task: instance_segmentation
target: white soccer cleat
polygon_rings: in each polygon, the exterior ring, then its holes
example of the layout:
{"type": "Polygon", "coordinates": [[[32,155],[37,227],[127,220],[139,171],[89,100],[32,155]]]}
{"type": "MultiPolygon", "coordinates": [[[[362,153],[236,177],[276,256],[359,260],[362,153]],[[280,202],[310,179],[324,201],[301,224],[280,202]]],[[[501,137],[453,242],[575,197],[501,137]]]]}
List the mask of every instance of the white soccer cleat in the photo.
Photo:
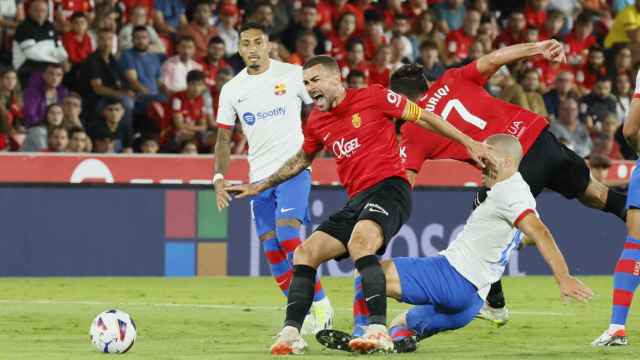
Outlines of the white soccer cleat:
{"type": "Polygon", "coordinates": [[[290,326],[286,326],[276,335],[277,339],[275,343],[271,346],[270,351],[271,355],[288,355],[292,354],[299,355],[304,354],[305,349],[307,348],[307,344],[298,331],[297,328],[290,326]]]}
{"type": "Polygon", "coordinates": [[[387,328],[383,325],[377,324],[373,324],[368,326],[364,335],[353,339],[349,342],[349,347],[353,351],[365,354],[373,352],[381,352],[390,353],[394,351],[394,344],[389,334],[387,328]]]}
{"type": "Polygon", "coordinates": [[[628,340],[625,333],[625,329],[621,329],[612,334],[606,329],[603,334],[591,343],[592,346],[601,347],[620,346],[624,346],[628,345],[628,340]]]}
{"type": "Polygon", "coordinates": [[[301,335],[304,336],[314,335],[316,332],[315,330],[316,326],[316,321],[313,312],[311,312],[305,316],[300,332],[301,335]]]}
{"type": "Polygon", "coordinates": [[[509,319],[509,312],[506,306],[502,308],[494,308],[485,303],[479,312],[476,316],[477,318],[489,321],[498,327],[506,325],[509,319]]]}
{"type": "Polygon", "coordinates": [[[326,297],[322,300],[313,303],[312,310],[314,320],[313,335],[317,334],[320,330],[328,330],[332,329],[334,313],[334,311],[328,298],[326,297]]]}

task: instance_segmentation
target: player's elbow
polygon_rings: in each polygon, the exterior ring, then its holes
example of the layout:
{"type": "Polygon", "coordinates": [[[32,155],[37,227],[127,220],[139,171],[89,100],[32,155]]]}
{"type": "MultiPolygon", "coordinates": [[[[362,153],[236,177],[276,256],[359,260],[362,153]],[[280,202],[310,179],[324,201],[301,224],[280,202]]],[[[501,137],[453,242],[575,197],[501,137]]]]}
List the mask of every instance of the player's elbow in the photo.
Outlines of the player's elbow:
{"type": "Polygon", "coordinates": [[[623,126],[622,132],[624,137],[627,141],[629,141],[637,136],[640,129],[639,127],[640,123],[635,121],[626,121],[623,126]]]}

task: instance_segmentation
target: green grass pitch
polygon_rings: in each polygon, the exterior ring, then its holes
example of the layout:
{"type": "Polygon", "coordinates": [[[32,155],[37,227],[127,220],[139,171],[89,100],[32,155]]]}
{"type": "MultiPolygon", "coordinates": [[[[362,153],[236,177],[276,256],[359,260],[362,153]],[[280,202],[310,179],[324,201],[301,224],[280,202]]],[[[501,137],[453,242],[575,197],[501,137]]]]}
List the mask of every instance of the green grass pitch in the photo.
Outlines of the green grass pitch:
{"type": "MultiPolygon", "coordinates": [[[[269,346],[283,319],[284,297],[278,292],[271,278],[0,278],[0,360],[51,359],[104,359],[110,356],[96,352],[89,341],[88,330],[91,320],[101,311],[114,307],[130,312],[138,327],[138,339],[131,352],[117,357],[124,359],[267,359],[269,346]]],[[[375,358],[448,359],[638,359],[640,355],[640,318],[632,309],[628,326],[631,346],[624,348],[596,349],[588,345],[608,325],[611,287],[611,277],[586,277],[582,279],[597,292],[592,302],[563,304],[554,281],[549,277],[505,278],[504,287],[512,314],[510,323],[499,329],[478,319],[464,329],[437,335],[422,342],[416,354],[377,355],[375,358]]],[[[337,311],[336,328],[351,331],[350,310],[353,284],[349,278],[324,278],[323,283],[337,311]]],[[[313,338],[309,338],[310,347],[304,359],[353,359],[355,355],[322,349],[313,338]]],[[[407,306],[389,300],[390,317],[407,306]]]]}

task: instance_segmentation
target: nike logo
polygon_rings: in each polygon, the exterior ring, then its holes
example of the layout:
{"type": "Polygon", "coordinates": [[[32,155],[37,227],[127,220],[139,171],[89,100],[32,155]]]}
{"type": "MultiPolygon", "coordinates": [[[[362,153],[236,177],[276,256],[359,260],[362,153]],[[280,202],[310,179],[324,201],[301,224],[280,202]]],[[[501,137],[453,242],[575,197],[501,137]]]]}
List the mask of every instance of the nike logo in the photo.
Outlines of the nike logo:
{"type": "Polygon", "coordinates": [[[295,302],[290,302],[292,303],[288,303],[286,306],[286,308],[287,308],[292,305],[297,303],[295,302]]]}
{"type": "Polygon", "coordinates": [[[285,213],[289,212],[293,210],[295,210],[295,208],[281,208],[281,213],[285,213]]]}
{"type": "Polygon", "coordinates": [[[326,142],[330,135],[330,133],[328,133],[323,137],[323,141],[324,141],[326,142]]]}
{"type": "Polygon", "coordinates": [[[375,294],[377,295],[374,295],[365,299],[366,302],[368,302],[373,299],[380,296],[380,294],[375,294]]]}
{"type": "Polygon", "coordinates": [[[240,98],[238,99],[238,103],[240,103],[245,101],[249,98],[247,97],[243,97],[245,98],[240,98]]]}

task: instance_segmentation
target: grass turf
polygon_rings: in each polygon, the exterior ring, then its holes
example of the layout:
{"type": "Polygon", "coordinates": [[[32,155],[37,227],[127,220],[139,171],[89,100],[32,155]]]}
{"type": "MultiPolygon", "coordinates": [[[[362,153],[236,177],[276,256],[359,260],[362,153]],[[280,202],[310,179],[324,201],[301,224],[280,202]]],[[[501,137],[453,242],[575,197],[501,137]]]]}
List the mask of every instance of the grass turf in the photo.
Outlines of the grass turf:
{"type": "MultiPolygon", "coordinates": [[[[131,352],[122,356],[126,359],[269,359],[268,349],[283,320],[283,299],[271,278],[0,278],[0,359],[14,360],[31,359],[105,359],[106,355],[98,353],[90,343],[88,333],[89,324],[95,315],[108,308],[117,307],[130,313],[138,325],[138,339],[131,352]]],[[[631,346],[624,348],[596,349],[588,344],[607,327],[610,308],[611,279],[607,277],[588,277],[582,278],[597,294],[590,304],[563,304],[554,281],[549,277],[505,278],[504,287],[512,314],[510,324],[498,329],[484,321],[476,320],[463,329],[437,335],[422,342],[416,354],[387,355],[394,358],[460,359],[637,359],[640,354],[640,336],[637,331],[640,321],[632,309],[628,326],[631,346]]],[[[324,278],[323,283],[337,311],[336,328],[351,331],[350,311],[352,292],[352,280],[347,278],[324,278]]],[[[313,338],[309,338],[310,349],[304,357],[310,359],[352,359],[355,355],[322,349],[313,338]]],[[[390,318],[406,306],[389,300],[390,318]]]]}

